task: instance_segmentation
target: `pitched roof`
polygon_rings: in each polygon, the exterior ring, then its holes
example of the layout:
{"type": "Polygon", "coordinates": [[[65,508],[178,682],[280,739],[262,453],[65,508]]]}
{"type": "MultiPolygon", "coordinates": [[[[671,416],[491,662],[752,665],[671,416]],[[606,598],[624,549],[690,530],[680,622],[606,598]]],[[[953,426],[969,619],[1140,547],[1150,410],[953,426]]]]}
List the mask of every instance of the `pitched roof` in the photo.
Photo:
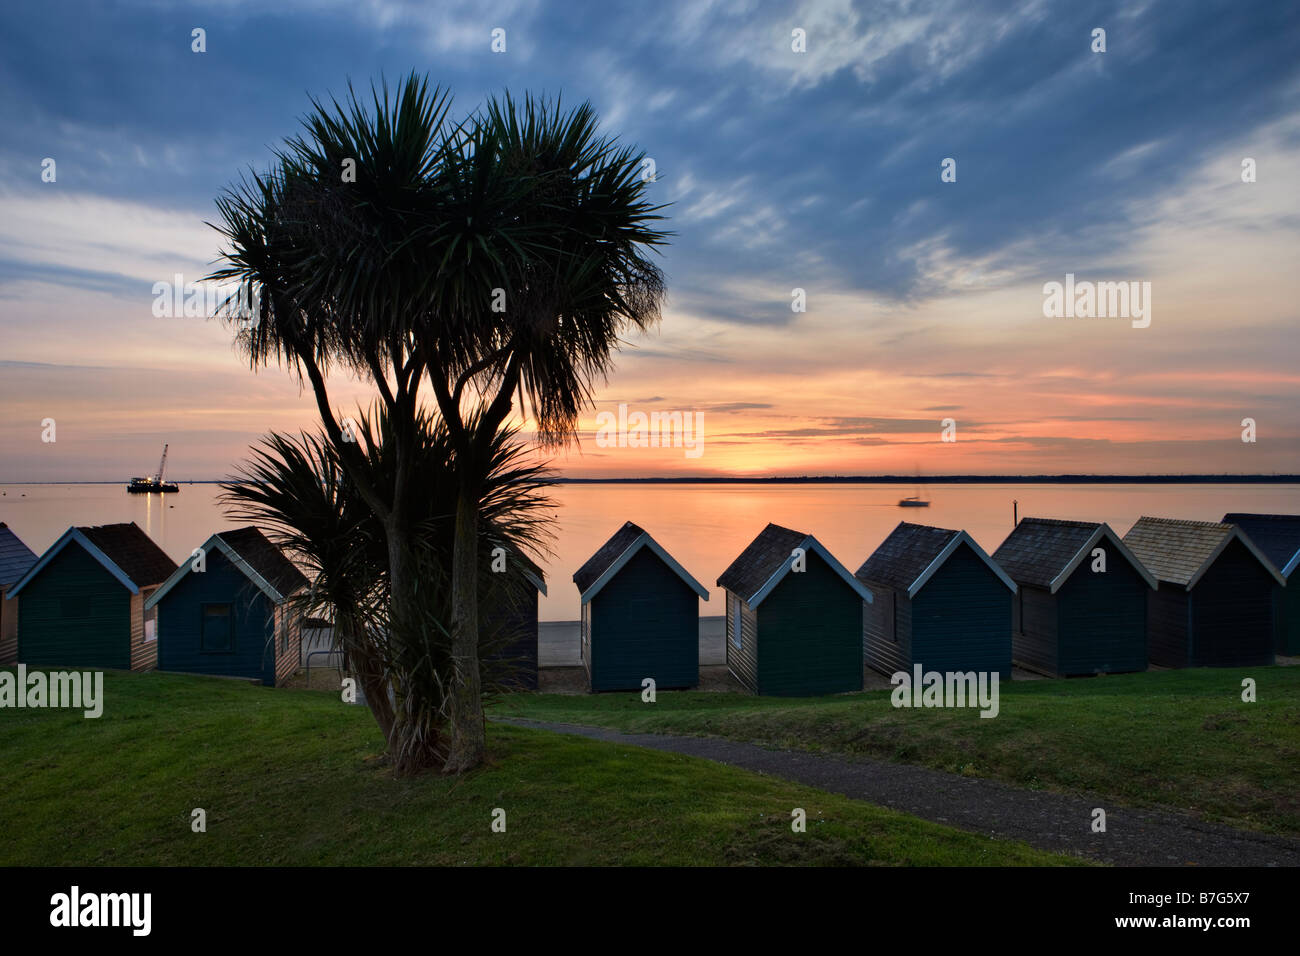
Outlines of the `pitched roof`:
{"type": "MultiPolygon", "coordinates": [[[[249,526],[211,535],[200,548],[205,552],[215,550],[221,553],[274,603],[279,604],[295,592],[309,584],[305,575],[256,527],[249,526]]],[[[154,608],[192,569],[192,563],[187,561],[175,569],[145,603],[146,608],[154,608]]]]}
{"type": "Polygon", "coordinates": [[[1021,520],[993,554],[993,559],[1017,582],[1050,589],[1052,583],[1067,567],[1102,524],[1090,522],[1028,517],[1021,520]]]}
{"type": "Polygon", "coordinates": [[[789,560],[794,549],[800,547],[808,535],[804,533],[769,523],[722,573],[717,580],[718,585],[746,599],[756,594],[781,567],[789,560]]]}
{"type": "Polygon", "coordinates": [[[1300,564],[1300,515],[1230,513],[1223,516],[1223,522],[1233,524],[1241,528],[1250,539],[1281,572],[1287,578],[1300,564]]]}
{"type": "Polygon", "coordinates": [[[870,590],[850,574],[812,535],[769,523],[717,579],[717,584],[739,596],[748,605],[756,608],[784,577],[794,565],[793,552],[797,549],[816,552],[864,601],[871,603],[874,599],[870,590]]]}
{"type": "Polygon", "coordinates": [[[581,602],[586,605],[642,548],[648,548],[655,554],[704,600],[708,601],[708,591],[645,531],[629,520],[583,564],[572,577],[580,592],[581,602]]]}
{"type": "Polygon", "coordinates": [[[310,584],[305,576],[257,527],[249,526],[231,531],[220,532],[219,536],[265,580],[282,595],[287,596],[310,584]]]}
{"type": "Polygon", "coordinates": [[[37,555],[21,541],[5,523],[0,522],[0,588],[7,588],[20,580],[37,560],[37,555]]]}
{"type": "Polygon", "coordinates": [[[936,527],[901,522],[855,573],[855,577],[865,583],[877,583],[899,590],[907,591],[921,574],[926,570],[960,532],[936,527]]]}
{"type": "Polygon", "coordinates": [[[543,596],[547,596],[547,589],[545,581],[545,573],[539,565],[526,555],[512,548],[508,550],[510,561],[517,563],[521,574],[543,596]]]}
{"type": "Polygon", "coordinates": [[[132,593],[138,593],[141,588],[161,583],[174,573],[177,566],[147,534],[133,522],[99,526],[71,527],[37,560],[11,591],[11,595],[16,595],[33,579],[69,544],[76,543],[85,550],[132,593]]]}
{"type": "Polygon", "coordinates": [[[912,598],[947,559],[965,542],[975,553],[1012,592],[1016,591],[1016,584],[978,545],[966,532],[901,522],[858,570],[854,576],[866,585],[877,584],[905,592],[912,598]]]}
{"type": "Polygon", "coordinates": [[[1018,584],[1046,588],[1054,594],[1103,538],[1110,541],[1115,548],[1138,572],[1151,588],[1157,585],[1152,574],[1106,523],[1028,517],[1022,519],[994,553],[992,559],[1018,584]]]}
{"type": "Polygon", "coordinates": [[[176,569],[176,565],[158,545],[134,522],[100,526],[82,527],[78,529],[106,555],[139,587],[160,583],[176,569]]]}
{"type": "Polygon", "coordinates": [[[1125,536],[1124,541],[1160,581],[1182,586],[1190,590],[1233,539],[1240,540],[1279,583],[1284,583],[1278,571],[1249,538],[1236,525],[1217,522],[1207,522],[1142,516],[1125,536]]]}
{"type": "Polygon", "coordinates": [[[645,532],[633,522],[628,521],[595,552],[572,576],[580,592],[584,592],[611,567],[614,562],[645,532]]]}

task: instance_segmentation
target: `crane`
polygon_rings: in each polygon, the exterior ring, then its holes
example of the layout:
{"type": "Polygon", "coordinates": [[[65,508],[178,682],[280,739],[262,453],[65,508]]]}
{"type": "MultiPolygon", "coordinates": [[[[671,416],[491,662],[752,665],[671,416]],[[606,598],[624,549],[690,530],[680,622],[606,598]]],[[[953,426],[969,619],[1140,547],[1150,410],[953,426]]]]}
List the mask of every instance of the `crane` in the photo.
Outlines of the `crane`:
{"type": "Polygon", "coordinates": [[[135,494],[166,493],[179,492],[179,485],[165,481],[165,471],[168,449],[168,444],[165,443],[156,474],[149,477],[133,477],[127,487],[127,492],[135,494]]]}

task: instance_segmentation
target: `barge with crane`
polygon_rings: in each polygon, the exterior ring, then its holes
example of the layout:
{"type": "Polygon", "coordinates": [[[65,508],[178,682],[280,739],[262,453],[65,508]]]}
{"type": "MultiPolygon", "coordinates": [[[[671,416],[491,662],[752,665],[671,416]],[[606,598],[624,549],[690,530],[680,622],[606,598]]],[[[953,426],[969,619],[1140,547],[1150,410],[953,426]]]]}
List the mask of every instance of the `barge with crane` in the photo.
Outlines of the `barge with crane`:
{"type": "Polygon", "coordinates": [[[166,493],[176,493],[180,491],[177,483],[165,481],[165,468],[167,457],[168,445],[165,443],[157,471],[154,475],[147,477],[133,477],[127,487],[128,493],[135,494],[166,493]]]}

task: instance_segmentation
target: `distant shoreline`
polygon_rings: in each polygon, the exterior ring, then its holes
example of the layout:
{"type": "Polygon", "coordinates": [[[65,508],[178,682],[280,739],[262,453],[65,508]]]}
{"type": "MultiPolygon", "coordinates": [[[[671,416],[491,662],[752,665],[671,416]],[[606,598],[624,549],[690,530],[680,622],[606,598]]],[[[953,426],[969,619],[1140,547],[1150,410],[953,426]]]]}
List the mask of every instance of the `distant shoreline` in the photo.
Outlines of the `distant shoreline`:
{"type": "MultiPolygon", "coordinates": [[[[647,477],[625,478],[556,478],[547,483],[556,484],[891,484],[895,485],[984,484],[1300,484],[1300,474],[1280,475],[1219,475],[1203,474],[1181,475],[960,475],[917,476],[903,475],[857,476],[743,477],[647,477]]],[[[92,485],[126,485],[126,480],[102,481],[0,481],[0,486],[92,485]]],[[[224,479],[177,481],[181,485],[219,485],[224,479]]]]}

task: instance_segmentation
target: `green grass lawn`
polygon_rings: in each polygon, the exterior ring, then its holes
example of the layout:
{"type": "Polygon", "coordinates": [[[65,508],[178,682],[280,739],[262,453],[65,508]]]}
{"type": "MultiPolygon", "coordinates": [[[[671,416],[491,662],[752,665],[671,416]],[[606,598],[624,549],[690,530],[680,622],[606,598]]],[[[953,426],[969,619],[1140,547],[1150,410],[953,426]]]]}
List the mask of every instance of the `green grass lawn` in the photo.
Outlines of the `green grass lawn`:
{"type": "Polygon", "coordinates": [[[1095,795],[1129,805],[1176,809],[1242,827],[1300,835],[1300,666],[1153,672],[1082,679],[1005,682],[1000,685],[1001,707],[997,718],[980,718],[976,709],[893,709],[888,690],[810,699],[763,698],[731,694],[664,691],[654,704],[642,703],[639,694],[519,695],[495,706],[495,714],[603,726],[632,731],[719,736],[779,747],[883,758],[1001,780],[1019,786],[1095,795]],[[1256,678],[1258,703],[1242,703],[1242,678],[1256,678]]]}
{"type": "Polygon", "coordinates": [[[90,721],[70,711],[0,709],[0,865],[595,864],[785,864],[1040,865],[1076,862],[1015,843],[996,841],[790,783],[692,758],[499,725],[489,727],[490,766],[458,781],[432,774],[396,780],[378,758],[380,736],[367,710],[342,704],[335,693],[268,689],[231,681],[170,675],[107,673],[104,716],[90,721]],[[791,810],[799,806],[807,812],[807,833],[791,832],[791,810]],[[506,833],[493,833],[489,825],[494,807],[506,810],[506,833]],[[207,811],[207,833],[191,832],[191,809],[207,811]]]}

